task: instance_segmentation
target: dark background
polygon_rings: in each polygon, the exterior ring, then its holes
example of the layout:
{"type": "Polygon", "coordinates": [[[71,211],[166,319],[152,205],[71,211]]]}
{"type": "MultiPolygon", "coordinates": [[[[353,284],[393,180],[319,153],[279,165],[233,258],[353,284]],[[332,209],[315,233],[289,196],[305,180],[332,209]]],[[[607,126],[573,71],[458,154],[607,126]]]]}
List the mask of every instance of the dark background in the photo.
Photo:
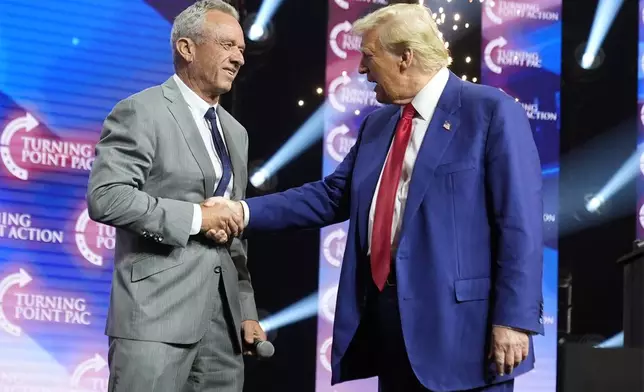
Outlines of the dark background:
{"type": "MultiPolygon", "coordinates": [[[[570,335],[559,333],[563,341],[588,339],[589,334],[607,338],[621,331],[622,304],[622,276],[614,261],[630,249],[636,230],[635,214],[636,206],[635,190],[632,182],[623,188],[603,212],[601,218],[576,214],[583,206],[585,195],[599,189],[634,151],[636,144],[637,84],[638,1],[625,0],[603,44],[604,62],[598,69],[589,71],[580,69],[577,59],[578,50],[588,37],[597,4],[597,0],[563,0],[561,172],[560,187],[560,228],[575,227],[565,231],[559,240],[561,277],[572,276],[572,329],[570,335]]],[[[228,94],[222,102],[250,132],[249,160],[256,165],[271,157],[324,100],[314,92],[317,87],[324,86],[328,0],[285,0],[274,18],[274,46],[264,53],[249,53],[233,93],[228,94]],[[303,107],[296,106],[299,99],[306,101],[303,107]]],[[[250,242],[249,261],[253,275],[258,307],[274,313],[318,290],[319,232],[315,231],[268,235],[255,238],[250,242]]],[[[316,344],[316,319],[311,318],[280,329],[275,341],[276,355],[268,362],[247,361],[246,391],[313,391],[315,382],[316,344]]],[[[457,74],[480,78],[480,4],[466,0],[454,0],[449,8],[463,7],[471,26],[467,33],[459,32],[459,40],[449,40],[449,29],[442,29],[450,42],[450,50],[455,61],[451,68],[457,74]],[[473,57],[470,65],[458,60],[466,55],[473,57]]],[[[278,173],[273,191],[278,191],[321,179],[322,147],[319,141],[278,173]]],[[[169,20],[192,1],[148,0],[169,20]]],[[[258,0],[230,0],[243,11],[256,12],[261,4],[258,0]]],[[[448,6],[443,0],[426,0],[428,7],[448,6]]],[[[565,324],[565,313],[560,309],[560,328],[565,324]]],[[[252,196],[260,193],[249,185],[248,194],[252,196]]]]}

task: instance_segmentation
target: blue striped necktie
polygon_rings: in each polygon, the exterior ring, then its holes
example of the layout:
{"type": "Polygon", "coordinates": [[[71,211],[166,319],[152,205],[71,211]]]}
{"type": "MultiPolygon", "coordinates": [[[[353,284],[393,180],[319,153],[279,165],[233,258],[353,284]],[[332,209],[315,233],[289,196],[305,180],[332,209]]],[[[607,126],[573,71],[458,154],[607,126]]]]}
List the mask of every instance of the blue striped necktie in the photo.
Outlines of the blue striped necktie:
{"type": "Polygon", "coordinates": [[[211,123],[211,133],[216,152],[222,164],[222,177],[218,184],[214,193],[214,196],[223,196],[230,182],[232,175],[232,164],[229,155],[217,126],[217,115],[215,109],[211,107],[206,113],[205,118],[211,123]]]}

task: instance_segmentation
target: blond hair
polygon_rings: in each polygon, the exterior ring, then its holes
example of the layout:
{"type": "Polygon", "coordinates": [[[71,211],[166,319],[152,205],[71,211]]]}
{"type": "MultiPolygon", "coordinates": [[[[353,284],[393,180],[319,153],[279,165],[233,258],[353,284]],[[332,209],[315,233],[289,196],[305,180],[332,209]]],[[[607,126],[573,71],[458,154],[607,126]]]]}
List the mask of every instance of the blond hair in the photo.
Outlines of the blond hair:
{"type": "Polygon", "coordinates": [[[400,4],[388,5],[373,12],[356,21],[353,25],[353,32],[358,35],[363,35],[368,31],[378,29],[378,36],[383,47],[391,53],[399,54],[408,49],[412,51],[419,67],[428,72],[434,72],[450,64],[449,51],[445,48],[445,43],[435,21],[431,15],[431,11],[425,6],[418,4],[400,4]]]}

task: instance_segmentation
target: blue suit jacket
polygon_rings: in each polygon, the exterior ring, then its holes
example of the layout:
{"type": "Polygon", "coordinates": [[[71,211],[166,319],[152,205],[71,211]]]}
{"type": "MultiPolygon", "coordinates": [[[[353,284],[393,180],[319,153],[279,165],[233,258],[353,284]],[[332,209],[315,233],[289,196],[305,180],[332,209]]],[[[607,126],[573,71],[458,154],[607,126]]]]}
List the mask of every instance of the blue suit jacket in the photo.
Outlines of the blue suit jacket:
{"type": "MultiPolygon", "coordinates": [[[[434,391],[464,390],[506,380],[530,370],[535,365],[532,343],[529,357],[510,375],[499,377],[491,375],[492,366],[487,359],[491,325],[509,326],[542,334],[542,186],[540,161],[525,111],[514,99],[494,88],[465,82],[451,74],[426,133],[414,167],[403,219],[398,251],[395,257],[398,295],[404,338],[411,365],[422,384],[434,391]]],[[[375,188],[401,111],[398,106],[387,106],[373,112],[364,120],[355,145],[334,172],[322,180],[280,193],[249,199],[250,219],[248,231],[321,227],[350,219],[337,299],[332,352],[333,383],[373,376],[375,371],[368,367],[368,349],[364,348],[347,356],[347,350],[358,328],[366,299],[368,273],[368,215],[375,188]]],[[[377,341],[364,346],[377,346],[377,341]]]]}

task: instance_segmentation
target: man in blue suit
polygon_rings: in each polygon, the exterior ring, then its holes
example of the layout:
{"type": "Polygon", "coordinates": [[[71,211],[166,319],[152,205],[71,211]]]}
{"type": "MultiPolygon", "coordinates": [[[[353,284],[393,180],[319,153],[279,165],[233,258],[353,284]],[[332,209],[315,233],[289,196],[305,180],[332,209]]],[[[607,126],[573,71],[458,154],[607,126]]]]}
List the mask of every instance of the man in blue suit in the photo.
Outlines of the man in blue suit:
{"type": "Polygon", "coordinates": [[[232,206],[245,215],[248,231],[271,231],[299,228],[315,228],[350,220],[337,298],[332,351],[333,384],[354,379],[378,376],[381,391],[513,391],[513,378],[530,370],[535,366],[531,335],[542,334],[542,208],[540,163],[528,120],[520,104],[499,90],[462,81],[446,68],[450,59],[436,25],[425,6],[399,3],[375,11],[354,24],[354,33],[362,35],[362,58],[359,71],[375,84],[376,99],[387,105],[364,118],[356,143],[334,173],[322,180],[280,193],[250,199],[232,206]]]}

